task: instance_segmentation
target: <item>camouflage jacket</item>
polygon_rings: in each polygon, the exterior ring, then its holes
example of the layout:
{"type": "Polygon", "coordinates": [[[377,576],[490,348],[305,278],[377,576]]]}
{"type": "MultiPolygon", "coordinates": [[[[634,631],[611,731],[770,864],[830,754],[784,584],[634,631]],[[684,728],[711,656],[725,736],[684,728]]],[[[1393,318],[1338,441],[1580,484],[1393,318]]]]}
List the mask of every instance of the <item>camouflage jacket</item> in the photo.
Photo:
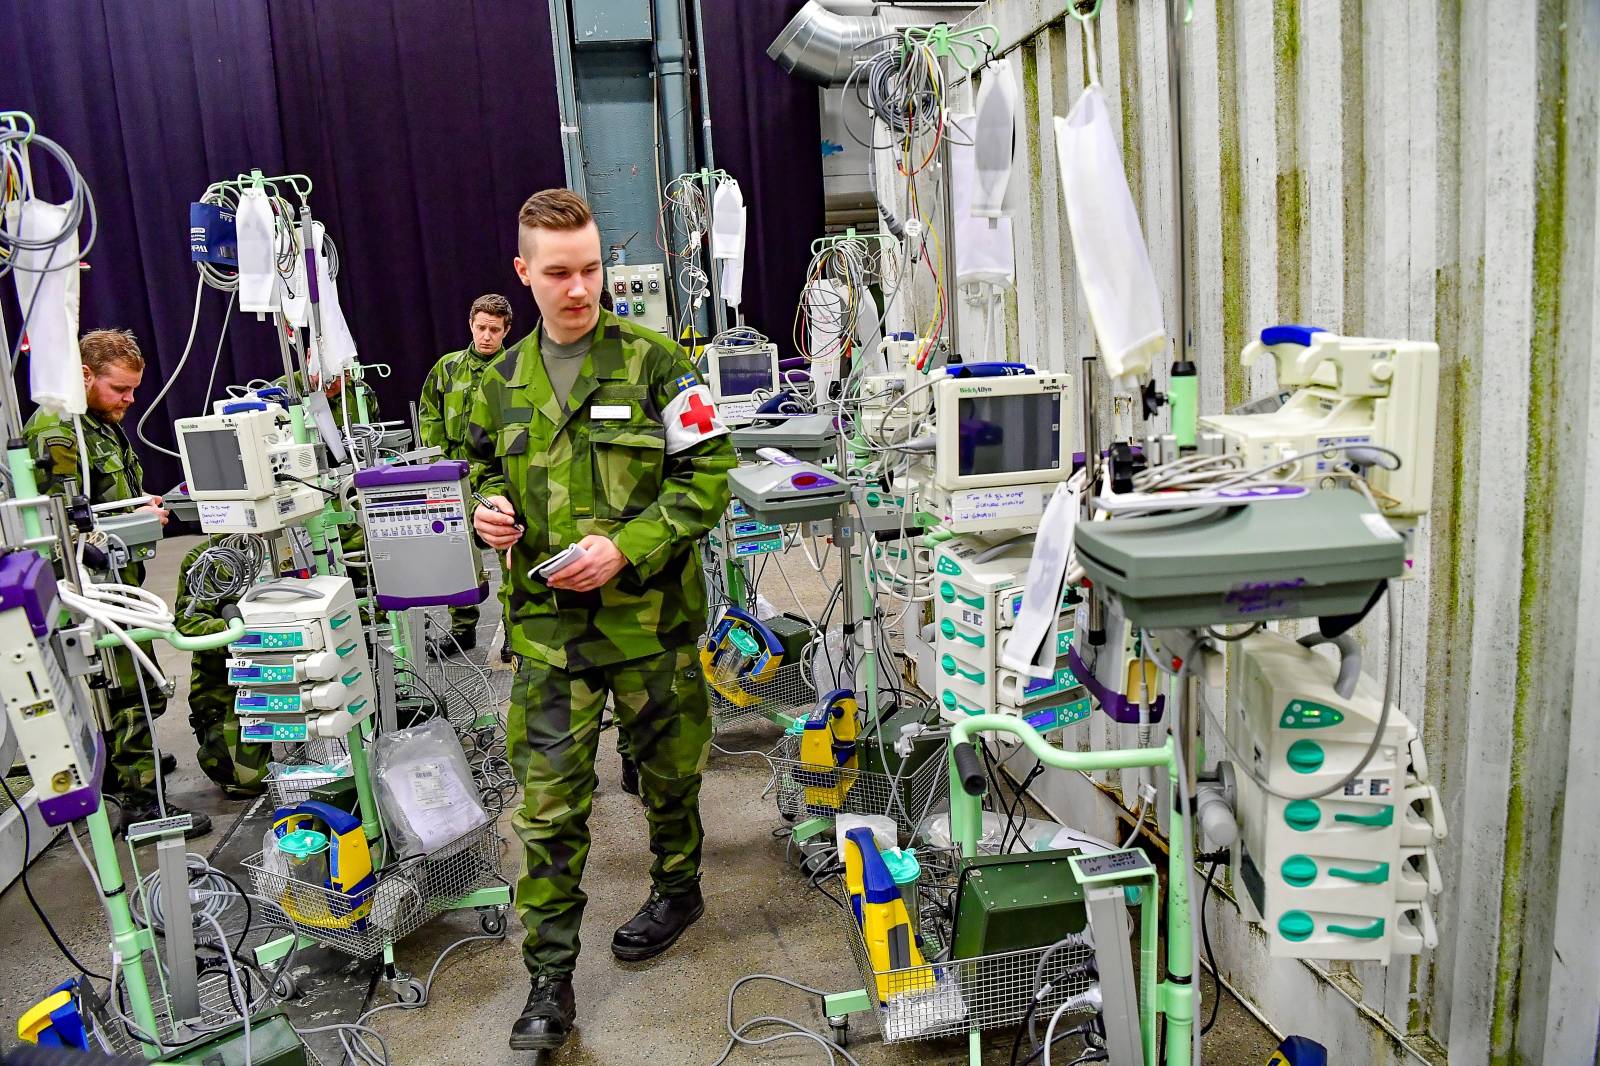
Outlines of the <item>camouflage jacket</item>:
{"type": "MultiPolygon", "coordinates": [[[[25,426],[24,435],[35,463],[40,493],[65,497],[65,483],[69,478],[78,483],[78,490],[94,504],[129,498],[143,494],[143,466],[120,424],[104,422],[90,412],[81,416],[84,442],[88,453],[89,485],[84,485],[77,437],[71,419],[39,409],[33,413],[25,426]]],[[[143,563],[134,563],[123,570],[122,577],[125,582],[141,585],[144,573],[143,563]]]]}
{"type": "Polygon", "coordinates": [[[553,394],[538,346],[538,329],[495,360],[484,375],[468,418],[467,443],[475,490],[508,497],[527,531],[511,550],[509,638],[513,652],[572,671],[618,663],[694,644],[704,629],[706,600],[696,543],[720,518],[730,500],[726,474],[735,464],[734,450],[720,423],[685,446],[681,431],[672,443],[664,419],[670,406],[706,391],[685,352],[670,340],[602,310],[596,336],[564,411],[553,394]],[[529,569],[590,533],[610,537],[628,562],[609,584],[586,594],[556,590],[529,574],[529,569]]]}
{"type": "Polygon", "coordinates": [[[419,421],[420,443],[425,447],[439,447],[446,458],[464,458],[466,454],[467,425],[473,398],[488,367],[503,355],[503,350],[488,356],[481,355],[470,345],[465,349],[445,355],[435,365],[426,377],[419,401],[419,421]]]}

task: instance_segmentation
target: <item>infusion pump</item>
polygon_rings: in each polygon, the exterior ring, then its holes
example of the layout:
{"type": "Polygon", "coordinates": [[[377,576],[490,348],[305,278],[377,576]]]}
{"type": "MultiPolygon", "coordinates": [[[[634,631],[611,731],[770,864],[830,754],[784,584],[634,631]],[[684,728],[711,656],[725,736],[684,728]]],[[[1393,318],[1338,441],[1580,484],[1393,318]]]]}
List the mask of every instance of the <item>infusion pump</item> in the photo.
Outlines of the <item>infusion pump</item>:
{"type": "Polygon", "coordinates": [[[272,533],[320,510],[324,493],[313,483],[319,472],[314,444],[295,442],[292,422],[286,410],[254,401],[226,406],[225,413],[179,419],[175,426],[188,494],[196,502],[200,526],[208,533],[272,533]]]}

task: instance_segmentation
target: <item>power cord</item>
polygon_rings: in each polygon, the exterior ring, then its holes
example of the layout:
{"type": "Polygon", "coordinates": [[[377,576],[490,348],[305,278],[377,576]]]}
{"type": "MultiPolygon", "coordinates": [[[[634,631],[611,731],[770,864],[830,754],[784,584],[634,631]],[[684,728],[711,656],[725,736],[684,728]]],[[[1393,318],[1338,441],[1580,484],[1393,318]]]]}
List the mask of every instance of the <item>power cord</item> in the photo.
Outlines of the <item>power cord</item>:
{"type": "Polygon", "coordinates": [[[841,1045],[790,1019],[774,1016],[762,1016],[750,1019],[736,1027],[734,1023],[734,1003],[737,992],[744,985],[757,980],[772,981],[817,997],[826,1011],[826,994],[822,991],[785,978],[767,974],[751,974],[738,979],[730,989],[727,1000],[726,1026],[731,1038],[722,1053],[710,1066],[723,1066],[738,1045],[758,1047],[789,1039],[805,1039],[816,1043],[827,1053],[830,1066],[837,1066],[839,1055],[852,1066],[860,1066],[859,1062],[841,1045]],[[757,1039],[745,1035],[752,1030],[767,1025],[781,1025],[787,1027],[788,1031],[757,1039]]]}
{"type": "Polygon", "coordinates": [[[35,913],[58,950],[79,973],[98,980],[109,981],[109,977],[88,969],[79,961],[65,944],[34,895],[28,879],[28,867],[31,854],[31,832],[26,815],[4,776],[0,773],[0,786],[13,807],[18,809],[23,830],[23,862],[21,870],[21,880],[25,895],[35,913]]]}

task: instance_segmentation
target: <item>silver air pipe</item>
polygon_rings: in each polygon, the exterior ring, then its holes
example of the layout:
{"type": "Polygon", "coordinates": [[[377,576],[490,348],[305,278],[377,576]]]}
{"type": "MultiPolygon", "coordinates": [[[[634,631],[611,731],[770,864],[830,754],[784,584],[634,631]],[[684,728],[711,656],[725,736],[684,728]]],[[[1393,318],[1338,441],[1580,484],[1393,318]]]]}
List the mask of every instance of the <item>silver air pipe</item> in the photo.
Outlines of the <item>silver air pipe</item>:
{"type": "MultiPolygon", "coordinates": [[[[873,14],[846,14],[833,10],[816,0],[808,0],[766,51],[788,73],[824,85],[840,84],[846,79],[856,62],[857,51],[892,30],[881,16],[873,14]]],[[[873,7],[871,3],[858,6],[869,13],[873,7]]],[[[836,0],[832,0],[833,7],[843,6],[836,0]]]]}

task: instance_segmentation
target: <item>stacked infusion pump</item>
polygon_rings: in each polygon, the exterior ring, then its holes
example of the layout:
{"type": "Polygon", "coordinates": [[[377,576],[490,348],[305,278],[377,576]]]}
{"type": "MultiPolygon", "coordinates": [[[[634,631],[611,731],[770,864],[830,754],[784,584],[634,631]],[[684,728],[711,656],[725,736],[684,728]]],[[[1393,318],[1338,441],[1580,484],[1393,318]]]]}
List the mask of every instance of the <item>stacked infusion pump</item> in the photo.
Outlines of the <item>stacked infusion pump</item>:
{"type": "Polygon", "coordinates": [[[955,537],[940,544],[935,554],[934,637],[936,692],[942,718],[954,722],[977,714],[996,713],[1021,717],[1043,734],[1087,719],[1092,705],[1066,660],[1073,641],[1073,609],[1064,604],[1057,625],[1057,665],[1051,677],[1033,678],[999,664],[1021,609],[1033,544],[1029,540],[993,547],[974,537],[955,537]]]}
{"type": "Polygon", "coordinates": [[[376,709],[376,689],[353,587],[347,577],[320,575],[305,579],[286,579],[260,584],[244,595],[237,606],[246,629],[240,639],[229,646],[228,681],[237,689],[234,702],[242,740],[248,743],[302,743],[315,739],[341,738],[376,709]]]}
{"type": "Polygon", "coordinates": [[[1339,694],[1334,679],[1336,664],[1284,635],[1264,630],[1242,640],[1234,647],[1236,680],[1230,687],[1228,731],[1253,772],[1237,774],[1236,810],[1242,838],[1233,860],[1244,917],[1268,928],[1271,954],[1278,957],[1386,961],[1393,955],[1415,954],[1438,941],[1429,898],[1442,890],[1433,847],[1446,833],[1418,733],[1405,716],[1392,708],[1373,756],[1356,776],[1328,796],[1312,796],[1346,777],[1364,758],[1382,718],[1382,687],[1360,675],[1349,697],[1339,694]]]}

